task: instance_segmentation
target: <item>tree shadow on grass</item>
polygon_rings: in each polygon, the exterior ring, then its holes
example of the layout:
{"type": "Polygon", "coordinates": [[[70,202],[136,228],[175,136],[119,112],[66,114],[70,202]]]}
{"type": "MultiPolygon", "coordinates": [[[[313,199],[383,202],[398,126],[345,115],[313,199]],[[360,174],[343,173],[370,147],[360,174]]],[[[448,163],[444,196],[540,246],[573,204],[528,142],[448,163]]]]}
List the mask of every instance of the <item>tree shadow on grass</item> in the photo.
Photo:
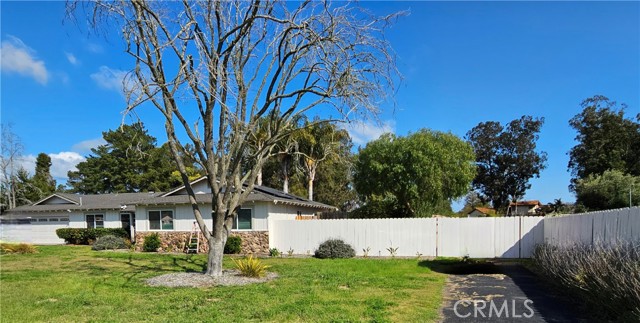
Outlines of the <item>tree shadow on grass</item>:
{"type": "MultiPolygon", "coordinates": [[[[191,255],[157,255],[160,257],[138,257],[139,254],[129,253],[127,257],[102,257],[110,262],[125,265],[128,269],[121,273],[121,276],[126,279],[122,286],[129,285],[135,279],[150,273],[156,274],[178,272],[204,272],[206,269],[206,262],[191,255]]],[[[104,271],[105,268],[97,268],[97,266],[92,266],[94,270],[104,271]]]]}
{"type": "Polygon", "coordinates": [[[447,259],[437,259],[435,260],[426,260],[418,263],[419,266],[428,268],[432,271],[445,274],[456,275],[485,274],[497,274],[501,273],[500,268],[490,261],[478,260],[447,259]]]}

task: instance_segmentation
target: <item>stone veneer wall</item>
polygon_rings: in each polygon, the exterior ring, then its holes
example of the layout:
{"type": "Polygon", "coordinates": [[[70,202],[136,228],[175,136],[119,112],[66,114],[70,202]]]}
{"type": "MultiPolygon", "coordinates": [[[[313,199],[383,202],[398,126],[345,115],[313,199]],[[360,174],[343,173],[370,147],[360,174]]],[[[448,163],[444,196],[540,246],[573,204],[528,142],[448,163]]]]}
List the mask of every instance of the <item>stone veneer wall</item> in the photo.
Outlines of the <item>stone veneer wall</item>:
{"type": "MultiPolygon", "coordinates": [[[[241,253],[246,254],[269,254],[269,242],[268,231],[242,231],[240,232],[232,232],[230,236],[239,236],[242,238],[241,253]]],[[[158,232],[162,246],[157,250],[160,252],[184,252],[185,245],[190,235],[190,231],[170,231],[162,232],[158,232]]],[[[142,251],[142,247],[144,242],[144,237],[155,232],[137,232],[135,236],[135,245],[137,251],[142,251]]],[[[208,246],[205,239],[201,235],[199,253],[208,253],[208,246]]]]}

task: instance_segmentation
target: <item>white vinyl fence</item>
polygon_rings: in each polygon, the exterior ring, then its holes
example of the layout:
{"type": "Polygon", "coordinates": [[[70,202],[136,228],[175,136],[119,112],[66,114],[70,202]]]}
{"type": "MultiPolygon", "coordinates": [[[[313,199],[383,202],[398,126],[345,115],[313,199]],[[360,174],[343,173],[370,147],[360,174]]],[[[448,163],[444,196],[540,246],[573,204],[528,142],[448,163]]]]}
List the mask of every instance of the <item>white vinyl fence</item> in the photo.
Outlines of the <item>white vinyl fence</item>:
{"type": "Polygon", "coordinates": [[[460,257],[468,255],[473,258],[529,258],[536,245],[545,241],[557,245],[571,243],[606,243],[622,240],[640,240],[640,207],[629,208],[554,217],[451,218],[372,219],[302,220],[279,220],[270,222],[270,247],[285,251],[292,249],[295,254],[313,253],[321,243],[330,238],[338,238],[353,246],[358,255],[363,255],[365,249],[369,248],[369,256],[390,256],[388,248],[397,248],[397,256],[416,256],[417,252],[424,256],[460,257]]]}
{"type": "Polygon", "coordinates": [[[47,244],[64,244],[64,240],[59,238],[56,233],[56,229],[68,227],[68,222],[62,222],[58,223],[48,223],[18,224],[0,224],[0,241],[5,242],[40,244],[44,245],[47,244]]]}
{"type": "Polygon", "coordinates": [[[640,207],[633,207],[571,215],[547,218],[544,221],[544,233],[545,241],[550,244],[559,245],[578,243],[583,243],[592,244],[597,242],[602,243],[609,243],[617,241],[636,241],[640,240],[640,207]]]}
{"type": "Polygon", "coordinates": [[[285,251],[293,249],[296,254],[313,253],[322,242],[331,238],[338,238],[353,246],[358,255],[363,255],[365,249],[369,248],[369,256],[390,256],[389,248],[397,248],[397,256],[415,256],[419,253],[423,256],[440,256],[461,257],[466,255],[476,258],[492,258],[496,257],[509,258],[529,257],[535,244],[543,240],[542,217],[505,217],[501,218],[422,218],[400,219],[349,219],[327,220],[285,220],[273,221],[270,232],[270,246],[285,251]]]}

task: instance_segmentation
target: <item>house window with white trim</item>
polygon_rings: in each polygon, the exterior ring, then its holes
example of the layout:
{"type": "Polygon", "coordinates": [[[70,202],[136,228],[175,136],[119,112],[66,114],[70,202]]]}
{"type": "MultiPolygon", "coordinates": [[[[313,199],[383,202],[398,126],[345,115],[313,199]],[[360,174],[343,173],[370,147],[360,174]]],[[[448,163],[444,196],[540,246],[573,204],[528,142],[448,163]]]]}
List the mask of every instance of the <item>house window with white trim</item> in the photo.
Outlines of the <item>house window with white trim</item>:
{"type": "Polygon", "coordinates": [[[234,220],[232,229],[235,230],[251,230],[252,228],[252,209],[240,209],[234,220]]]}
{"type": "Polygon", "coordinates": [[[173,230],[174,228],[173,219],[174,221],[173,210],[152,210],[148,212],[149,220],[149,230],[173,230]]]}
{"type": "Polygon", "coordinates": [[[87,214],[86,217],[87,228],[104,228],[104,215],[102,214],[87,214]]]}

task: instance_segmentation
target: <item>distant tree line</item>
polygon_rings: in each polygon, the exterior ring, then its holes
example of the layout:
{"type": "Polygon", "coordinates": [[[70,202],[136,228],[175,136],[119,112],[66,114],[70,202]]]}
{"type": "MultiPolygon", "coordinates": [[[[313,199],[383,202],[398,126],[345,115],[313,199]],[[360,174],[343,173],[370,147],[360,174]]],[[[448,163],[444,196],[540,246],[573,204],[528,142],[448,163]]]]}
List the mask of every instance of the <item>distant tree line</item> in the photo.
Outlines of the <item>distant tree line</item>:
{"type": "MultiPolygon", "coordinates": [[[[453,200],[465,197],[465,206],[456,216],[464,216],[475,207],[490,207],[503,215],[510,202],[521,200],[530,186],[530,179],[539,177],[546,166],[547,154],[538,150],[536,144],[545,119],[523,116],[504,125],[495,121],[481,122],[467,133],[464,139],[452,134],[423,129],[405,136],[385,134],[354,153],[352,141],[347,131],[334,123],[301,117],[293,123],[275,147],[275,152],[261,167],[258,184],[280,189],[288,193],[338,207],[350,217],[422,217],[436,214],[455,216],[450,206],[453,200]]],[[[85,194],[155,191],[166,191],[183,183],[167,144],[158,146],[156,138],[148,134],[142,123],[138,122],[103,132],[104,144],[92,149],[90,154],[69,173],[66,187],[57,185],[50,172],[51,158],[43,152],[37,156],[34,176],[30,175],[21,165],[23,147],[19,138],[5,125],[2,130],[1,201],[3,209],[35,202],[57,190],[85,194]]],[[[625,116],[626,104],[619,105],[603,96],[595,96],[581,102],[582,111],[568,122],[577,131],[576,144],[569,152],[570,159],[568,167],[572,174],[570,188],[576,195],[576,205],[568,205],[558,198],[542,208],[542,213],[595,210],[623,207],[640,203],[640,114],[633,119],[625,116]]],[[[248,146],[259,146],[271,124],[265,119],[249,141],[248,146]]],[[[202,167],[195,160],[186,158],[189,178],[195,179],[203,175],[202,167]]],[[[186,145],[185,158],[193,148],[186,145]]]]}

